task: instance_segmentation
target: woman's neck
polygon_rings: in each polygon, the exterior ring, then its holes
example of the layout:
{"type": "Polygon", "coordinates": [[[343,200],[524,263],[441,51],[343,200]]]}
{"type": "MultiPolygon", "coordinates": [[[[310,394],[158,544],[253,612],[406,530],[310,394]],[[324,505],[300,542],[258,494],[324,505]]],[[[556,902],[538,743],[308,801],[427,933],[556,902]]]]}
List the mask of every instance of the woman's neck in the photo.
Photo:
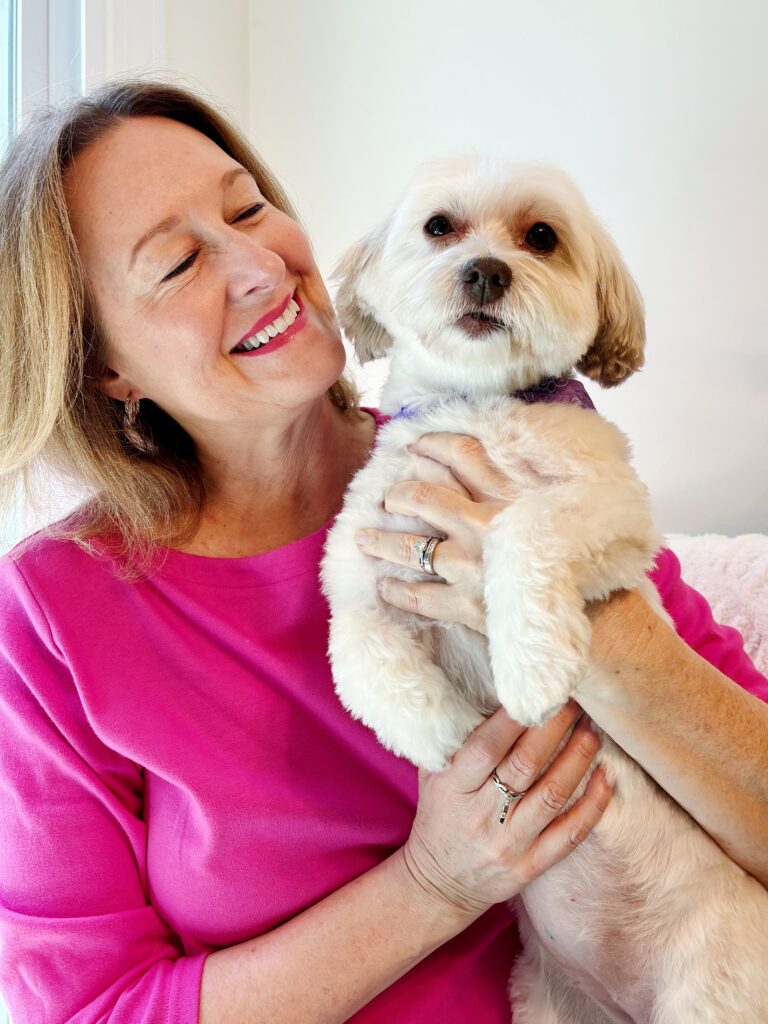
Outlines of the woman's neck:
{"type": "Polygon", "coordinates": [[[193,540],[182,548],[185,552],[213,557],[244,557],[278,548],[316,531],[339,511],[347,484],[366,459],[375,435],[375,422],[370,415],[354,410],[344,413],[327,401],[282,431],[277,430],[267,439],[261,431],[259,449],[239,450],[235,459],[209,453],[201,458],[209,496],[199,528],[193,540]]]}

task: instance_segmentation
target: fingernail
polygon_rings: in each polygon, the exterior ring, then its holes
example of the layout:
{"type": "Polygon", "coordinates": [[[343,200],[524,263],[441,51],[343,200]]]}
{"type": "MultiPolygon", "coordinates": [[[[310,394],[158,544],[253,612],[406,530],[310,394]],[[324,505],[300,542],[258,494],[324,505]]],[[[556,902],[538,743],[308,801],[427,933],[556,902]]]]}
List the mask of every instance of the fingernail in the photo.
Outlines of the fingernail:
{"type": "Polygon", "coordinates": [[[360,530],[356,532],[354,537],[355,543],[359,546],[365,546],[368,539],[368,534],[366,530],[360,530]]]}

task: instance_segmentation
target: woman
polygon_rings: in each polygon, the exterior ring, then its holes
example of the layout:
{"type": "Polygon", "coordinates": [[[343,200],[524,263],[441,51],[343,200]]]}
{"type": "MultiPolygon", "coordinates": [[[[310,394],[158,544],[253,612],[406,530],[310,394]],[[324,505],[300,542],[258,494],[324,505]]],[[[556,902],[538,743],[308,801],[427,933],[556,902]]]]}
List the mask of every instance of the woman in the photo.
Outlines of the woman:
{"type": "MultiPolygon", "coordinates": [[[[516,945],[505,901],[572,849],[599,820],[611,791],[598,771],[573,809],[559,814],[595,755],[596,737],[572,704],[543,728],[524,731],[500,711],[471,735],[447,772],[420,778],[339,707],[325,660],[326,611],[316,579],[323,538],[352,474],[366,460],[380,417],[355,405],[333,312],[307,241],[278,185],[231,127],[195,97],[164,86],[127,82],[50,115],[17,140],[3,173],[3,395],[6,480],[40,453],[89,484],[95,496],[55,529],[22,545],[1,564],[0,712],[5,724],[0,815],[4,823],[0,885],[1,989],[18,1019],[141,1021],[341,1021],[508,1021],[506,980],[516,945]],[[493,770],[508,788],[525,792],[501,827],[493,770]],[[548,768],[544,765],[575,722],[571,740],[548,768]],[[270,340],[255,352],[242,344],[263,331],[270,340]]],[[[766,708],[689,649],[631,593],[594,608],[595,655],[615,671],[616,693],[585,694],[586,709],[639,759],[747,871],[768,880],[768,825],[758,751],[768,748],[766,708]]],[[[477,551],[491,511],[483,499],[484,455],[461,438],[433,437],[423,444],[469,486],[467,565],[439,615],[460,618],[478,599],[477,551]]],[[[714,626],[665,555],[658,584],[684,620],[705,630],[696,643],[704,655],[756,692],[765,686],[731,632],[714,626]]],[[[397,538],[378,538],[370,553],[398,560],[397,538]]],[[[428,522],[440,505],[440,489],[428,493],[420,512],[428,522]]],[[[396,604],[413,600],[394,586],[384,596],[396,604]]]]}

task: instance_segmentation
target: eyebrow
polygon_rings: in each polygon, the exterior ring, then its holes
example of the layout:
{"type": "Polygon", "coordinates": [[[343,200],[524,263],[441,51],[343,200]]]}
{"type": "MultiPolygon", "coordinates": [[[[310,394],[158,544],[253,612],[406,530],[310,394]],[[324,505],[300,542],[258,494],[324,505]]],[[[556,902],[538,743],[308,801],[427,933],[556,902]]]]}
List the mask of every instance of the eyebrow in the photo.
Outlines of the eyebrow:
{"type": "MultiPolygon", "coordinates": [[[[155,237],[162,233],[166,233],[181,223],[181,218],[175,215],[163,219],[146,232],[137,242],[132,249],[129,261],[129,272],[132,268],[141,249],[155,237]]],[[[240,176],[244,175],[253,178],[252,173],[243,167],[237,167],[225,173],[222,177],[220,183],[222,192],[228,189],[240,176]]]]}

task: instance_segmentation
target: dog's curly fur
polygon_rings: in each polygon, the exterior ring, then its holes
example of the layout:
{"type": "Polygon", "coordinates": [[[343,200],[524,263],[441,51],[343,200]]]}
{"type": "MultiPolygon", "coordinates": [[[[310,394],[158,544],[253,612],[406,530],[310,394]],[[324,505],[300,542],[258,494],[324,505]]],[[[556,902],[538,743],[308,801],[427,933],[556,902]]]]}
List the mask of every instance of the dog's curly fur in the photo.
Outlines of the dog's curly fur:
{"type": "MultiPolygon", "coordinates": [[[[615,246],[568,178],[554,168],[463,158],[430,164],[416,177],[392,215],[349,252],[339,267],[338,314],[362,361],[392,354],[381,407],[392,415],[406,405],[412,414],[382,427],[370,463],[356,475],[327,543],[321,578],[331,608],[330,653],[338,695],[349,710],[372,728],[387,747],[428,769],[441,769],[483,717],[502,704],[520,723],[539,724],[558,710],[595,666],[589,660],[590,627],[584,602],[635,586],[661,617],[667,618],[646,573],[661,542],[652,521],[647,492],[629,464],[629,445],[619,430],[594,412],[571,405],[528,405],[511,394],[576,368],[607,387],[620,383],[643,363],[644,325],[641,298],[615,246]],[[492,524],[485,547],[487,641],[459,624],[436,624],[394,608],[378,598],[378,576],[424,579],[420,572],[365,557],[353,544],[356,529],[368,527],[431,534],[429,524],[383,513],[382,494],[396,480],[434,477],[438,467],[406,451],[406,446],[428,431],[452,431],[478,438],[509,482],[508,503],[492,524]],[[544,223],[554,234],[555,245],[537,249],[531,228],[544,223]]],[[[616,790],[602,821],[582,845],[526,888],[519,911],[525,950],[512,975],[511,990],[517,1024],[603,1024],[610,1021],[661,1024],[757,1024],[768,1020],[768,893],[741,869],[605,735],[599,755],[616,790]]],[[[570,802],[583,795],[585,778],[570,802]]]]}

